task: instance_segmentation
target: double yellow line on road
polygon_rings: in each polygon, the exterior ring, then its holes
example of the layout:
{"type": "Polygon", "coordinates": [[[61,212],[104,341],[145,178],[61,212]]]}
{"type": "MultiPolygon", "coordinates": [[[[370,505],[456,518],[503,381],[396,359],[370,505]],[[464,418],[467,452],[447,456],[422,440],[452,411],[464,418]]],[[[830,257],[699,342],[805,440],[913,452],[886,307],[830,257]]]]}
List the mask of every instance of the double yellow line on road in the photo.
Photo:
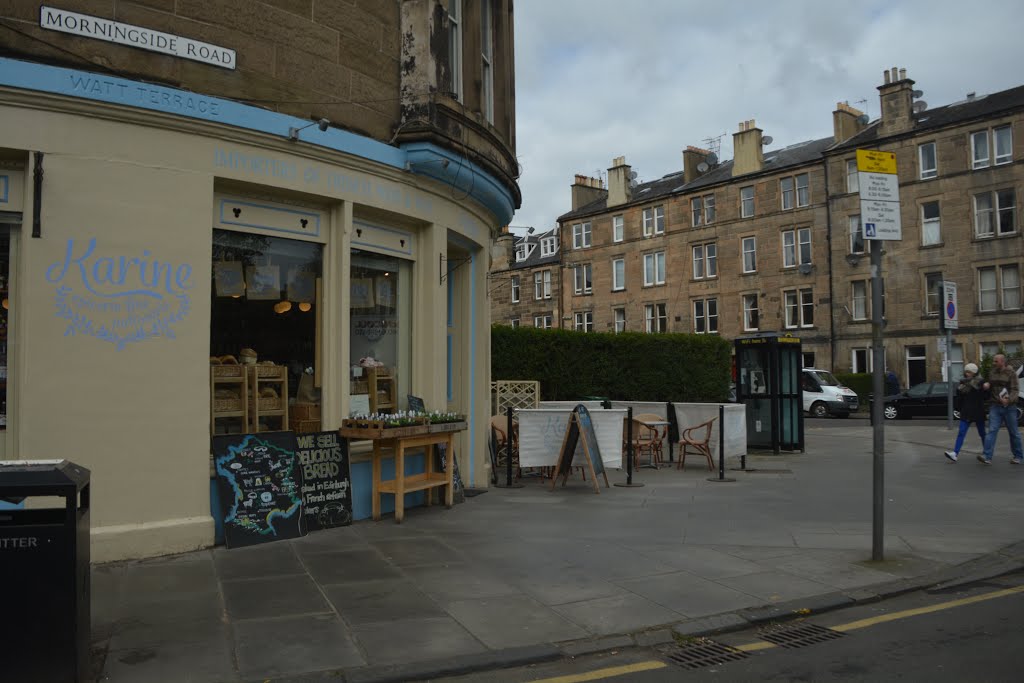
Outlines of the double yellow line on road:
{"type": "MultiPolygon", "coordinates": [[[[1024,593],[1024,585],[946,602],[885,614],[829,627],[833,631],[848,632],[919,615],[927,614],[1018,594],[1024,593]]],[[[583,673],[536,680],[532,683],[583,683],[622,676],[629,674],[665,668],[668,664],[655,660],[650,660],[627,665],[605,668],[583,673]]],[[[742,652],[753,652],[778,647],[776,644],[765,641],[757,641],[733,647],[742,652]]]]}

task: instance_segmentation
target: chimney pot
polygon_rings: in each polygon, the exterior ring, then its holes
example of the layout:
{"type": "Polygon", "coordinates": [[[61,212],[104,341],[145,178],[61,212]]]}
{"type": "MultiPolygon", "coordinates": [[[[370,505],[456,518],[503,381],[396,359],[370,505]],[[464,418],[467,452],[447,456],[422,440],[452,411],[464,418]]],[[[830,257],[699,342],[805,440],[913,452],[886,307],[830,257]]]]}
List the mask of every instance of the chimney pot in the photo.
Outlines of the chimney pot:
{"type": "Polygon", "coordinates": [[[884,72],[884,83],[886,84],[890,84],[890,73],[887,69],[884,72]]]}
{"type": "Polygon", "coordinates": [[[907,72],[906,68],[902,68],[899,70],[900,80],[905,80],[907,76],[907,72]]]}

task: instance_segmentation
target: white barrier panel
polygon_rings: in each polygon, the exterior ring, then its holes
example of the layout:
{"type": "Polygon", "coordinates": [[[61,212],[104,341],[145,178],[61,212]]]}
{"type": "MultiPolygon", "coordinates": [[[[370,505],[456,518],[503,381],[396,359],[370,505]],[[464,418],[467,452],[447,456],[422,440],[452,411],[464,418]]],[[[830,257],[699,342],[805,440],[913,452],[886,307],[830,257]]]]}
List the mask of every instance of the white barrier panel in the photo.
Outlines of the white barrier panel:
{"type": "Polygon", "coordinates": [[[611,401],[612,409],[626,409],[632,406],[634,416],[641,414],[655,414],[665,420],[668,420],[668,410],[666,402],[617,401],[611,401]]]}
{"type": "MultiPolygon", "coordinates": [[[[725,453],[726,457],[743,455],[747,453],[746,412],[744,404],[678,403],[673,404],[680,433],[686,428],[695,426],[713,418],[717,418],[719,414],[719,405],[724,405],[724,413],[725,453]]],[[[717,420],[712,427],[710,447],[713,456],[717,462],[718,454],[719,426],[717,420]]]]}
{"type": "MultiPolygon", "coordinates": [[[[551,467],[556,465],[571,411],[579,403],[574,403],[566,409],[522,409],[518,411],[520,467],[551,467]]],[[[622,433],[626,411],[597,409],[593,410],[588,409],[596,433],[602,461],[606,469],[619,469],[623,468],[622,433]]],[[[584,461],[578,443],[572,464],[581,466],[584,461]]]]}

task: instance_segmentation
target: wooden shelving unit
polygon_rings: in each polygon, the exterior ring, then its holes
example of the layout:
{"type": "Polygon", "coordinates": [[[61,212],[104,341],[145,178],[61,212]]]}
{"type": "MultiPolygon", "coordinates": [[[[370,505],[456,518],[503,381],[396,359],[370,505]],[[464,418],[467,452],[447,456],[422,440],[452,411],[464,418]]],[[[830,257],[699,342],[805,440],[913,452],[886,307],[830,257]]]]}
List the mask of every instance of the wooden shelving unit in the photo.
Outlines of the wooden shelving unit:
{"type": "Polygon", "coordinates": [[[260,419],[266,417],[279,418],[281,423],[279,429],[283,431],[289,429],[288,401],[288,378],[286,366],[252,365],[248,368],[250,431],[255,433],[260,431],[260,419]],[[259,396],[263,386],[272,386],[277,392],[277,398],[259,396]]]}
{"type": "Polygon", "coordinates": [[[392,369],[385,367],[368,367],[366,373],[371,413],[384,413],[393,412],[397,409],[396,394],[396,381],[392,369]]]}
{"type": "Polygon", "coordinates": [[[240,419],[240,433],[247,433],[249,429],[249,412],[248,408],[249,384],[249,376],[244,366],[238,365],[211,365],[210,370],[210,424],[211,434],[216,434],[217,420],[228,419],[240,419]],[[217,392],[222,389],[229,389],[237,398],[217,398],[217,392]]]}

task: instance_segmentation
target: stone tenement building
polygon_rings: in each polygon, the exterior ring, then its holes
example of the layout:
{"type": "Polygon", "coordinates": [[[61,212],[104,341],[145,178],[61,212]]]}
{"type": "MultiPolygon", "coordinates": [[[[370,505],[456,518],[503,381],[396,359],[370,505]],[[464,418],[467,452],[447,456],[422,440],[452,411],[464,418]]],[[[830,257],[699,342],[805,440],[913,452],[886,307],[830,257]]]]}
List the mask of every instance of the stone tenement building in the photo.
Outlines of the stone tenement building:
{"type": "MultiPolygon", "coordinates": [[[[67,456],[90,471],[99,492],[91,503],[91,558],[100,561],[182,552],[215,544],[231,533],[267,533],[238,506],[235,514],[223,510],[217,486],[227,481],[216,443],[258,444],[267,432],[336,432],[351,415],[408,409],[410,394],[431,410],[458,412],[478,426],[490,416],[488,268],[493,241],[521,203],[515,147],[513,1],[506,0],[21,0],[0,3],[0,376],[0,461],[67,456]],[[175,494],[155,498],[147,481],[175,494]]],[[[356,520],[379,514],[370,442],[358,440],[351,451],[350,512],[356,520]]],[[[456,433],[456,458],[466,485],[488,485],[487,434],[478,429],[456,433]]],[[[294,490],[291,464],[279,459],[273,491],[294,490]]],[[[306,500],[305,514],[322,514],[341,501],[329,502],[306,500]]],[[[246,487],[272,484],[268,476],[242,479],[246,487]]],[[[407,461],[409,475],[426,472],[424,461],[407,461]]]]}
{"type": "Polygon", "coordinates": [[[558,321],[561,283],[560,268],[561,252],[557,228],[536,235],[531,227],[527,235],[517,237],[506,230],[497,240],[490,273],[489,293],[492,302],[491,311],[492,321],[517,327],[523,325],[547,329],[561,326],[558,321]]]}
{"type": "Polygon", "coordinates": [[[931,109],[914,106],[914,84],[903,71],[887,72],[880,90],[881,116],[874,122],[842,102],[833,113],[833,136],[769,151],[754,121],[744,121],[734,135],[734,160],[722,162],[705,150],[689,146],[683,153],[683,170],[637,186],[623,157],[613,160],[606,187],[598,180],[576,175],[571,211],[559,217],[563,263],[559,305],[562,326],[579,330],[712,333],[731,338],[759,331],[789,331],[803,340],[804,364],[844,371],[870,370],[870,271],[860,224],[855,152],[858,148],[896,152],[900,187],[903,240],[885,242],[885,361],[905,385],[942,377],[937,283],[947,278],[958,283],[960,324],[951,352],[955,370],[996,350],[1019,351],[1024,334],[1020,272],[1024,258],[1018,205],[1024,170],[1024,86],[931,109]]]}

